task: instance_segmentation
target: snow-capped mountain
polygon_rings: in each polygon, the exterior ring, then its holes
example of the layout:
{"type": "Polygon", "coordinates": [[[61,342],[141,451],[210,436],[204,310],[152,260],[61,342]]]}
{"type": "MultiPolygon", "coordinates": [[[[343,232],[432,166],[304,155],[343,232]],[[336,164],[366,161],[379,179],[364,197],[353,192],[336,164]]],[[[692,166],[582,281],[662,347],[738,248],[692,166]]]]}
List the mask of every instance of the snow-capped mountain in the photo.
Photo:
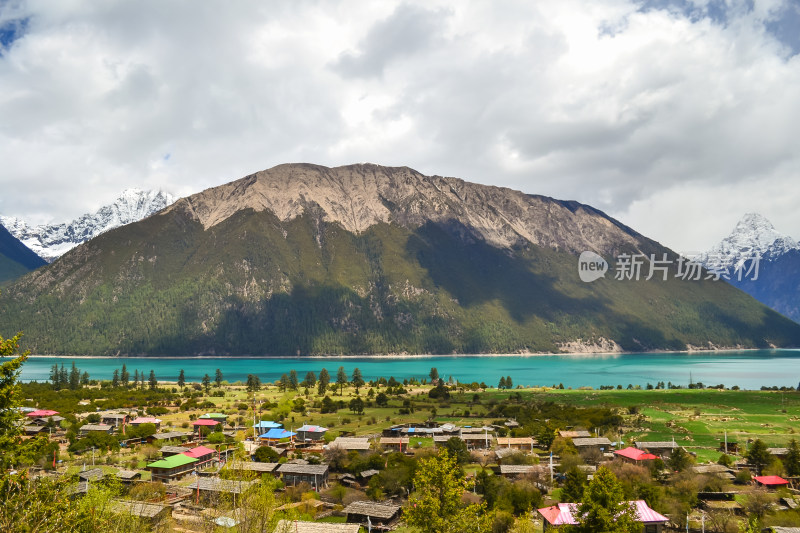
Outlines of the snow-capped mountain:
{"type": "Polygon", "coordinates": [[[706,266],[733,270],[745,262],[757,257],[761,260],[774,260],[792,250],[800,249],[797,241],[789,236],[776,230],[772,223],[765,217],[757,213],[747,213],[737,224],[731,234],[707,252],[701,255],[700,262],[706,266]]]}
{"type": "Polygon", "coordinates": [[[764,304],[800,323],[800,246],[796,240],[789,236],[776,230],[772,224],[762,215],[749,212],[739,221],[731,234],[710,250],[695,260],[710,270],[726,272],[729,277],[728,282],[746,292],[764,304]],[[739,266],[746,275],[739,276],[736,270],[739,266]]]}
{"type": "Polygon", "coordinates": [[[84,215],[68,223],[32,226],[17,218],[0,216],[0,222],[13,235],[46,261],[51,262],[76,246],[106,231],[143,219],[173,203],[177,199],[164,191],[129,189],[123,192],[114,202],[101,208],[97,212],[84,215]]]}

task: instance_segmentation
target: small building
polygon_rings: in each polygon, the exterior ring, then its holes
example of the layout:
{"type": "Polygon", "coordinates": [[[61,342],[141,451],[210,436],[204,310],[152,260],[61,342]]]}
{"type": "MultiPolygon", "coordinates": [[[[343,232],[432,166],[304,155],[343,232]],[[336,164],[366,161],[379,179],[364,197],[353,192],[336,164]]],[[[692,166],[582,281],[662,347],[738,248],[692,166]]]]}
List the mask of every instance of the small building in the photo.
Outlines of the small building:
{"type": "Polygon", "coordinates": [[[147,465],[147,469],[151,471],[151,476],[153,481],[158,481],[167,482],[181,478],[194,470],[197,459],[181,454],[177,454],[162,459],[147,465]]]}
{"type": "Polygon", "coordinates": [[[785,459],[788,454],[788,448],[767,448],[767,451],[773,456],[782,461],[785,459]]]}
{"type": "Polygon", "coordinates": [[[237,461],[228,464],[228,469],[237,472],[255,472],[258,474],[266,474],[264,473],[274,474],[280,463],[269,463],[255,462],[237,461]]]}
{"type": "Polygon", "coordinates": [[[126,484],[132,483],[141,479],[141,472],[131,470],[121,469],[114,474],[119,479],[121,483],[126,484]]]}
{"type": "Polygon", "coordinates": [[[667,459],[670,458],[674,450],[680,446],[673,441],[640,441],[635,443],[637,448],[658,456],[663,459],[667,459]]]}
{"type": "Polygon", "coordinates": [[[592,434],[586,430],[560,430],[559,433],[560,437],[567,439],[567,438],[571,439],[580,438],[591,438],[592,434]]]}
{"type": "Polygon", "coordinates": [[[138,426],[144,424],[151,424],[155,425],[156,429],[159,430],[162,422],[160,419],[153,417],[138,417],[130,421],[130,425],[134,426],[138,426]]]}
{"type": "Polygon", "coordinates": [[[499,448],[503,447],[523,451],[532,451],[536,442],[534,438],[530,437],[497,437],[496,442],[497,447],[499,448]]]}
{"type": "Polygon", "coordinates": [[[310,522],[298,520],[285,520],[281,519],[278,523],[276,528],[273,533],[359,533],[360,525],[356,524],[322,523],[320,522],[310,522]]]}
{"type": "Polygon", "coordinates": [[[498,468],[499,473],[502,477],[509,478],[519,478],[537,473],[544,474],[546,471],[546,467],[539,465],[500,465],[498,468]]]}
{"type": "Polygon", "coordinates": [[[719,451],[730,454],[739,454],[739,446],[737,441],[732,441],[728,440],[727,442],[724,441],[720,442],[719,451]]]}
{"type": "Polygon", "coordinates": [[[146,438],[148,443],[155,443],[157,444],[169,441],[184,442],[188,440],[192,437],[192,433],[183,432],[177,431],[172,431],[168,432],[157,433],[146,438]]]}
{"type": "Polygon", "coordinates": [[[346,517],[346,522],[352,524],[358,524],[366,527],[368,524],[373,527],[378,526],[386,527],[398,520],[401,512],[401,506],[386,502],[356,501],[347,506],[344,510],[346,517]]]}
{"type": "Polygon", "coordinates": [[[591,437],[587,438],[573,438],[572,440],[573,444],[579,453],[590,450],[595,450],[602,453],[610,451],[613,445],[610,440],[604,437],[591,437]]]}
{"type": "MultiPolygon", "coordinates": [[[[538,509],[538,513],[543,517],[543,533],[554,530],[566,525],[575,525],[578,523],[574,518],[578,505],[577,503],[560,503],[550,507],[538,509]]],[[[643,533],[662,533],[669,521],[667,517],[653,510],[642,500],[628,502],[634,506],[637,521],[643,524],[643,533]]]]}
{"type": "Polygon", "coordinates": [[[94,469],[85,470],[78,472],[78,476],[80,480],[85,481],[98,481],[103,479],[105,475],[102,469],[98,468],[92,468],[94,469]]]}
{"type": "Polygon", "coordinates": [[[328,449],[340,448],[348,452],[353,451],[360,453],[367,453],[370,449],[370,442],[368,438],[344,437],[338,437],[328,445],[328,449]]]}
{"type": "Polygon", "coordinates": [[[328,429],[321,426],[311,425],[306,424],[296,430],[298,441],[304,442],[309,441],[314,442],[323,440],[324,436],[328,429]]]}
{"type": "Polygon", "coordinates": [[[203,446],[199,446],[181,453],[186,456],[198,460],[194,467],[198,468],[204,468],[207,464],[217,460],[218,456],[217,452],[213,449],[203,446]]]}
{"type": "Polygon", "coordinates": [[[269,444],[267,445],[276,444],[282,440],[289,439],[295,436],[296,433],[282,429],[274,428],[267,431],[267,432],[258,436],[262,444],[269,444]]]}
{"type": "Polygon", "coordinates": [[[756,476],[752,479],[759,485],[773,490],[778,488],[782,486],[786,486],[790,483],[787,480],[779,476],[772,475],[774,476],[756,476]]]}
{"type": "Polygon", "coordinates": [[[23,432],[28,436],[34,436],[39,434],[40,432],[45,431],[45,427],[42,425],[30,424],[22,426],[23,432]]]}
{"type": "Polygon", "coordinates": [[[253,427],[257,435],[259,433],[264,433],[271,429],[282,429],[283,425],[280,423],[272,421],[260,421],[253,426],[253,427]]]}
{"type": "Polygon", "coordinates": [[[199,433],[201,430],[201,428],[205,428],[209,431],[219,431],[221,428],[221,422],[217,420],[209,418],[204,419],[199,419],[194,421],[193,424],[194,429],[199,433]]]}
{"type": "Polygon", "coordinates": [[[202,496],[207,497],[218,494],[223,494],[238,495],[243,493],[256,483],[255,481],[231,480],[223,479],[216,477],[202,477],[198,476],[196,480],[186,488],[190,488],[202,496]]]}
{"type": "Polygon", "coordinates": [[[43,409],[31,411],[24,415],[32,419],[53,417],[59,414],[58,411],[43,409]]]}
{"type": "Polygon", "coordinates": [[[227,415],[222,413],[207,413],[197,417],[200,419],[206,419],[215,420],[220,423],[225,423],[227,420],[227,415]]]}
{"type": "Polygon", "coordinates": [[[633,464],[638,464],[643,461],[651,461],[659,458],[658,457],[637,448],[632,447],[628,447],[621,450],[616,450],[612,453],[624,461],[633,464]]]}
{"type": "Polygon", "coordinates": [[[694,465],[689,468],[693,473],[701,475],[710,475],[731,481],[732,481],[736,478],[731,469],[723,465],[717,464],[710,464],[706,465],[694,465]]]}
{"type": "Polygon", "coordinates": [[[381,437],[379,443],[381,447],[387,450],[402,452],[408,449],[409,439],[408,437],[381,437]]]}
{"type": "Polygon", "coordinates": [[[192,448],[181,446],[174,446],[168,445],[166,446],[162,446],[159,451],[161,452],[162,457],[168,457],[179,454],[183,454],[192,448]]]}
{"type": "Polygon", "coordinates": [[[42,426],[46,426],[51,423],[56,426],[59,426],[60,424],[65,418],[58,415],[52,415],[54,416],[34,418],[31,423],[42,426]]]}
{"type": "Polygon", "coordinates": [[[112,434],[114,431],[114,426],[109,425],[105,424],[86,424],[81,426],[79,430],[80,435],[84,436],[91,432],[100,432],[108,434],[112,434]]]}
{"type": "Polygon", "coordinates": [[[120,514],[126,514],[155,523],[168,517],[171,512],[171,507],[163,505],[138,501],[114,500],[112,503],[113,512],[120,514]]]}
{"type": "Polygon", "coordinates": [[[128,414],[111,412],[106,412],[104,413],[100,413],[101,419],[101,423],[114,426],[118,428],[123,426],[130,421],[130,417],[128,414]]]}
{"type": "Polygon", "coordinates": [[[494,444],[494,436],[487,433],[463,433],[460,437],[465,443],[470,450],[477,449],[490,449],[494,444]]]}
{"type": "Polygon", "coordinates": [[[316,490],[327,485],[329,472],[329,467],[327,464],[311,465],[306,465],[286,463],[279,466],[277,471],[285,485],[292,486],[305,482],[309,483],[316,490]]]}

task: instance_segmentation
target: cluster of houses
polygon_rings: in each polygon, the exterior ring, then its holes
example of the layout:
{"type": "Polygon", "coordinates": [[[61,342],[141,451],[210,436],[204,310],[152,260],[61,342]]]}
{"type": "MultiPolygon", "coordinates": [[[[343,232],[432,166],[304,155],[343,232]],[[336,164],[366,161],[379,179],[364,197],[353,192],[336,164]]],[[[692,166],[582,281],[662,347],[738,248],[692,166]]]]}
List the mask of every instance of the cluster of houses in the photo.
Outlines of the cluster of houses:
{"type": "MultiPolygon", "coordinates": [[[[373,450],[405,452],[420,445],[422,438],[431,439],[436,448],[454,437],[463,441],[468,450],[478,450],[494,454],[497,464],[495,474],[512,479],[524,476],[552,480],[555,466],[552,456],[542,456],[545,460],[535,465],[505,464],[504,459],[516,453],[534,453],[537,443],[534,437],[498,436],[498,426],[458,426],[454,424],[395,424],[371,436],[338,435],[334,440],[326,439],[328,428],[307,424],[287,430],[280,422],[260,421],[254,424],[254,437],[249,447],[251,451],[259,446],[270,446],[281,459],[273,463],[227,461],[234,450],[221,446],[219,451],[203,445],[202,437],[213,431],[222,431],[227,416],[220,413],[207,413],[194,420],[192,431],[161,430],[162,421],[158,418],[111,411],[98,413],[101,421],[83,425],[80,429],[82,434],[94,431],[109,433],[124,433],[126,427],[152,423],[158,432],[145,438],[147,442],[159,447],[160,457],[146,465],[153,481],[166,483],[178,497],[207,499],[220,494],[238,494],[247,490],[253,482],[221,479],[219,473],[224,464],[230,469],[271,475],[281,480],[286,487],[306,483],[317,492],[328,486],[331,475],[329,464],[317,464],[301,459],[287,460],[288,451],[321,452],[338,449],[348,453],[366,454],[373,450]],[[180,481],[191,475],[191,482],[180,481]]],[[[638,465],[646,465],[657,459],[667,460],[680,446],[673,441],[641,441],[620,450],[608,439],[580,430],[560,431],[560,437],[568,438],[583,457],[595,457],[599,461],[616,459],[638,465]]],[[[360,501],[349,504],[344,510],[348,524],[325,524],[292,522],[290,530],[300,532],[332,531],[357,532],[360,524],[378,530],[391,528],[400,518],[401,506],[391,502],[382,503],[360,501]]],[[[575,523],[575,503],[561,503],[537,510],[545,532],[575,523]]],[[[631,501],[631,506],[645,533],[662,533],[670,519],[653,510],[643,501],[631,501]]],[[[63,419],[56,411],[28,409],[25,413],[24,433],[31,435],[58,425],[63,419]]],[[[118,501],[116,505],[144,518],[156,520],[168,513],[169,505],[118,501]]],[[[367,470],[356,475],[346,474],[335,475],[335,479],[345,486],[362,487],[379,471],[367,470]]],[[[104,477],[103,471],[98,468],[80,472],[75,494],[85,493],[91,483],[104,477]]],[[[698,465],[693,467],[697,474],[717,475],[732,480],[735,472],[722,465],[698,465]]],[[[777,476],[755,476],[754,483],[772,489],[788,485],[789,481],[777,476]]],[[[714,497],[702,502],[708,509],[725,508],[738,505],[733,499],[714,497]]],[[[141,480],[141,471],[120,470],[112,474],[125,484],[141,480]]],[[[596,471],[596,463],[579,466],[590,476],[596,471]]],[[[770,452],[779,457],[788,450],[773,447],[770,452]]],[[[736,443],[725,443],[726,450],[734,451],[736,443]]],[[[504,424],[510,430],[517,422],[510,420],[504,424]]]]}

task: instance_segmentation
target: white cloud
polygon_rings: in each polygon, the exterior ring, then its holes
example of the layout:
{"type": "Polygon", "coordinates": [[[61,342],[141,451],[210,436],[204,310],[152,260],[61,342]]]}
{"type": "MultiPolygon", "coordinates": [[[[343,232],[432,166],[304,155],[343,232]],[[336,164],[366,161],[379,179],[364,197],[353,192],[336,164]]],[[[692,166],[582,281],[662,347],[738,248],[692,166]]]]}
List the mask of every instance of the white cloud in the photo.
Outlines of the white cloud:
{"type": "Polygon", "coordinates": [[[279,163],[304,161],[332,165],[365,161],[396,165],[585,202],[618,216],[640,231],[676,248],[711,246],[744,212],[760,210],[782,230],[800,236],[800,215],[794,214],[800,191],[792,184],[800,172],[800,157],[795,148],[800,128],[800,103],[791,90],[800,80],[800,60],[771,27],[790,6],[786,1],[730,2],[721,14],[718,4],[698,0],[637,2],[623,0],[504,3],[502,9],[489,2],[315,2],[222,4],[185,2],[95,3],[77,1],[56,3],[33,1],[0,8],[0,26],[25,19],[25,34],[0,54],[0,212],[34,221],[64,220],[102,205],[127,187],[159,187],[185,195],[279,163]],[[675,213],[686,213],[691,224],[673,220],[675,213]]]}

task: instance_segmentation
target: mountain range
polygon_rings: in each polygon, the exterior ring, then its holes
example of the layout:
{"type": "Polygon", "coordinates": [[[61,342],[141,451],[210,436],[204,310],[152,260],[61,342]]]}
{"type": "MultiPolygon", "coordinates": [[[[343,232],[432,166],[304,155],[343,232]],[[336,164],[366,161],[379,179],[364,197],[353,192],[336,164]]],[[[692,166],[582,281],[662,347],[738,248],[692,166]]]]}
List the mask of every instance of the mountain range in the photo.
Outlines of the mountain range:
{"type": "Polygon", "coordinates": [[[778,231],[765,216],[755,213],[747,213],[736,225],[731,234],[710,250],[699,257],[698,261],[707,268],[727,272],[730,278],[729,282],[771,308],[800,323],[800,244],[790,236],[778,231]],[[737,267],[741,269],[741,276],[736,271],[737,267]]]}
{"type": "Polygon", "coordinates": [[[148,218],[103,233],[8,286],[0,296],[0,332],[24,329],[26,346],[38,354],[137,355],[297,355],[415,353],[493,353],[640,350],[800,345],[800,326],[723,282],[680,280],[673,265],[663,278],[618,280],[614,274],[625,254],[676,262],[678,255],[590,206],[437,176],[426,176],[406,167],[384,167],[368,164],[331,168],[305,164],[281,165],[181,199],[148,218]],[[580,281],[578,258],[583,251],[592,251],[610,262],[608,275],[590,283],[580,281]]]}
{"type": "Polygon", "coordinates": [[[0,216],[0,223],[15,237],[31,250],[46,261],[51,262],[73,248],[102,233],[123,225],[138,221],[166,207],[175,201],[174,196],[162,191],[127,189],[116,200],[93,213],[87,213],[67,223],[31,226],[19,218],[0,216]]]}

